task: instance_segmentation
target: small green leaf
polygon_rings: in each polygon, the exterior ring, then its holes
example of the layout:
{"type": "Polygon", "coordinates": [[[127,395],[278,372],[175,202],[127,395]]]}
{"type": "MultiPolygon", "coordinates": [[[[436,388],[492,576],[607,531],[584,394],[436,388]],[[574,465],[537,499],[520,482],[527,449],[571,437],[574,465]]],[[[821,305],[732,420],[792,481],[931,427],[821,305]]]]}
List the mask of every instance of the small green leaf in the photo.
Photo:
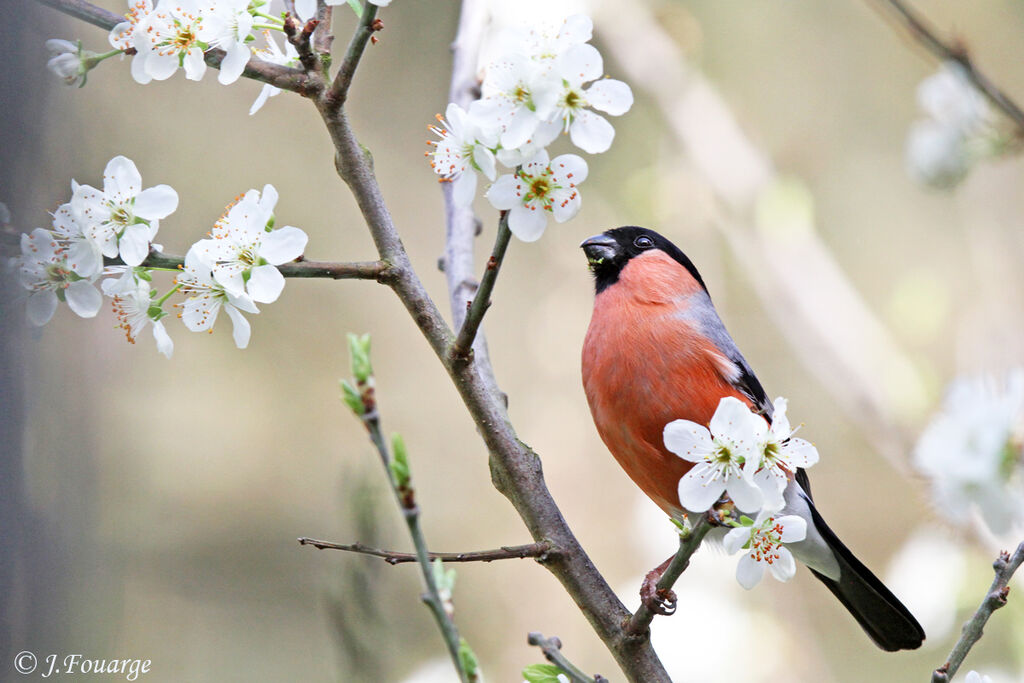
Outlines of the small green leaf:
{"type": "Polygon", "coordinates": [[[524,668],[522,672],[524,680],[528,683],[559,683],[558,679],[558,675],[564,673],[560,668],[552,664],[533,664],[524,668]]]}
{"type": "Polygon", "coordinates": [[[436,557],[432,565],[435,583],[439,593],[442,593],[442,597],[449,599],[455,585],[456,579],[456,571],[453,569],[446,569],[441,559],[436,557]],[[443,595],[447,592],[447,596],[443,595]]]}
{"type": "Polygon", "coordinates": [[[409,487],[411,479],[411,473],[408,461],[407,451],[402,436],[397,433],[392,436],[392,448],[394,456],[390,464],[391,472],[397,485],[400,489],[409,487]]]}
{"type": "Polygon", "coordinates": [[[153,281],[150,271],[144,268],[140,267],[136,267],[134,270],[134,275],[137,279],[149,282],[153,281]]]}
{"type": "Polygon", "coordinates": [[[464,638],[460,638],[459,653],[459,658],[463,669],[469,677],[471,681],[476,680],[480,680],[482,676],[478,659],[472,649],[464,638]]]}
{"type": "Polygon", "coordinates": [[[348,0],[348,4],[358,18],[362,18],[363,9],[362,4],[357,0],[348,0]]]}
{"type": "Polygon", "coordinates": [[[347,406],[352,410],[355,415],[361,417],[364,413],[364,405],[360,393],[346,380],[341,380],[342,397],[347,406]]]}
{"type": "Polygon", "coordinates": [[[353,374],[357,382],[361,384],[369,381],[373,374],[372,366],[370,360],[370,355],[371,339],[369,334],[358,335],[349,333],[348,340],[350,359],[353,374]]]}

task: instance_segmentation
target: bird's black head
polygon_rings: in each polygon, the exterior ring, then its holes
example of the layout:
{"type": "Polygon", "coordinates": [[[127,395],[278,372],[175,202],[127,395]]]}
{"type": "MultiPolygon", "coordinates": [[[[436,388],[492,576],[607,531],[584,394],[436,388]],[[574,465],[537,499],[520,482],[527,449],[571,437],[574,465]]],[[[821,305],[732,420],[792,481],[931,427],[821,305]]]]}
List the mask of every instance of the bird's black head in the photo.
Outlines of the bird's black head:
{"type": "Polygon", "coordinates": [[[595,283],[597,294],[618,281],[621,271],[631,259],[651,250],[660,250],[685,267],[706,292],[706,287],[700,275],[691,261],[682,251],[666,238],[652,230],[634,226],[627,226],[612,229],[583,241],[580,246],[586,254],[589,266],[595,277],[595,283]]]}

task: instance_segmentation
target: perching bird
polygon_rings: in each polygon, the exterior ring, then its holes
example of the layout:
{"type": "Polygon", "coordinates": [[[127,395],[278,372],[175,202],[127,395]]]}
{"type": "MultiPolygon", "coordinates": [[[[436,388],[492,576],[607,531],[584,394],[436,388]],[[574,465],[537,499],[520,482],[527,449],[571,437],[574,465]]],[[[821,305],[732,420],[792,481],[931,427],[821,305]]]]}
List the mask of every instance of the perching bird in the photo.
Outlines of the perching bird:
{"type": "MultiPolygon", "coordinates": [[[[607,447],[634,482],[666,513],[678,518],[683,512],[678,493],[679,480],[693,464],[667,450],[662,437],[665,425],[679,418],[707,426],[723,397],[736,397],[771,420],[773,405],[719,318],[702,279],[692,262],[676,246],[655,231],[637,227],[620,227],[587,239],[581,244],[595,277],[596,295],[592,318],[582,350],[583,384],[597,429],[607,447]]],[[[876,644],[887,651],[919,648],[926,634],[908,609],[847,549],[815,509],[806,473],[801,469],[791,475],[786,489],[784,514],[796,514],[807,521],[807,539],[788,546],[795,557],[808,566],[849,611],[876,644]]]]}

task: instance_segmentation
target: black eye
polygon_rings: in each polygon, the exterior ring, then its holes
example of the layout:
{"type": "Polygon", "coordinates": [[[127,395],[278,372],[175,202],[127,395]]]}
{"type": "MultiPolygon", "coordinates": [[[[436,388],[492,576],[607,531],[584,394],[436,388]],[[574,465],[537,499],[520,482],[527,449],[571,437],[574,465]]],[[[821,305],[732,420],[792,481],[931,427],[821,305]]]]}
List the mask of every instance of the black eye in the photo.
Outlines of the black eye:
{"type": "Polygon", "coordinates": [[[634,246],[640,249],[648,249],[654,247],[654,242],[648,235],[642,235],[637,237],[634,241],[634,246]]]}

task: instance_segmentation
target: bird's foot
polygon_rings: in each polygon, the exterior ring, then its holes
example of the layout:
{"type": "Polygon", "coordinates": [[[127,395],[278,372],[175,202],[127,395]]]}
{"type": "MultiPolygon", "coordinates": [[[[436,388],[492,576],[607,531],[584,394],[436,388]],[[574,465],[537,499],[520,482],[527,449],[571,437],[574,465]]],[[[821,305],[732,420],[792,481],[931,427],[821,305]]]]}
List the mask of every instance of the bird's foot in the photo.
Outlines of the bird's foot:
{"type": "Polygon", "coordinates": [[[664,565],[653,570],[646,575],[640,590],[641,602],[656,615],[667,616],[674,614],[677,608],[677,595],[672,589],[658,589],[657,584],[664,572],[664,565]]]}

